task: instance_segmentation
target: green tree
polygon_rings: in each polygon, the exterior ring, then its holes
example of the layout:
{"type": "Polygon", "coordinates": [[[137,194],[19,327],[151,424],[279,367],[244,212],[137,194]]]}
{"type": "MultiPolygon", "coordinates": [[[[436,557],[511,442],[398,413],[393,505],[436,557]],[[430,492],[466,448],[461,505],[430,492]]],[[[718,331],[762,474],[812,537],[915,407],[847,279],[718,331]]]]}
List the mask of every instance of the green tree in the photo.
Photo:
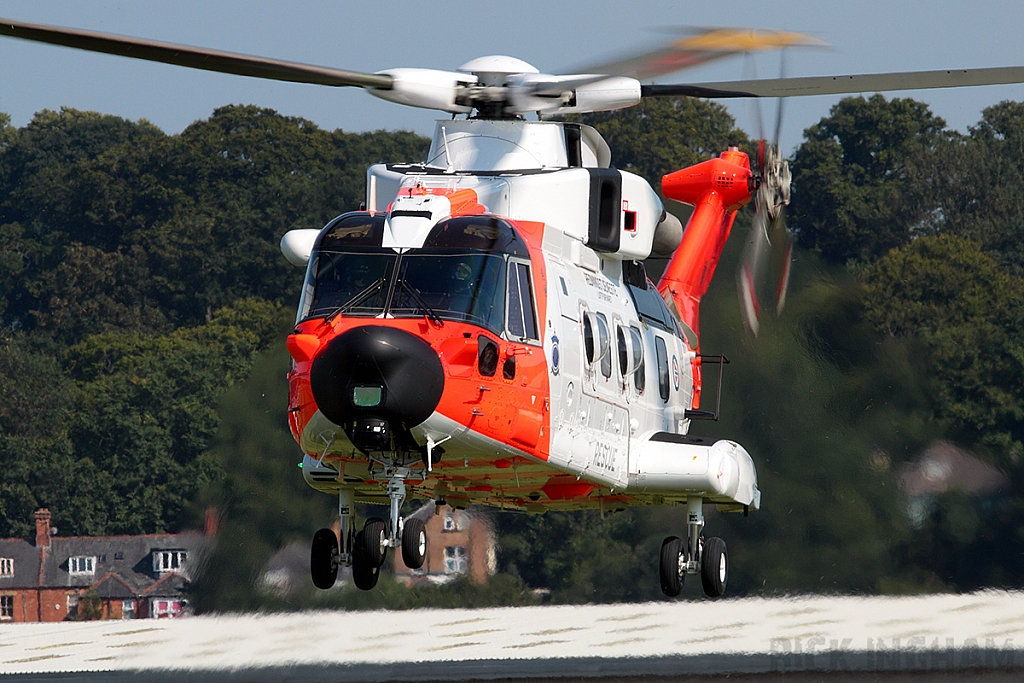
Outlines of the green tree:
{"type": "Polygon", "coordinates": [[[868,98],[848,96],[831,109],[830,115],[804,132],[806,138],[793,157],[793,197],[790,213],[791,224],[803,247],[818,251],[832,263],[869,262],[921,235],[936,231],[935,219],[941,203],[941,193],[936,192],[943,169],[936,164],[936,152],[956,143],[957,135],[946,130],[944,120],[933,115],[924,103],[900,98],[889,100],[878,94],[868,98]]]}
{"type": "Polygon", "coordinates": [[[891,252],[863,272],[867,319],[879,332],[890,337],[920,341],[926,352],[932,380],[929,392],[936,418],[944,422],[951,433],[964,442],[991,447],[996,463],[1010,466],[1021,453],[1024,434],[1024,281],[1006,274],[972,241],[949,235],[922,238],[891,252]]]}

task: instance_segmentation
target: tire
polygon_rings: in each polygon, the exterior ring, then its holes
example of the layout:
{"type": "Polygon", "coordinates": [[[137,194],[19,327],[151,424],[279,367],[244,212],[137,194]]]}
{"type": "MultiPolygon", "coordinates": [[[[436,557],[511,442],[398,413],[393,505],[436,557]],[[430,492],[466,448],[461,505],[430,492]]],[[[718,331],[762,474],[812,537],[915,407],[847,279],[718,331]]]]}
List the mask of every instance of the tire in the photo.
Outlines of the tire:
{"type": "Polygon", "coordinates": [[[378,518],[368,518],[362,532],[364,540],[364,549],[372,564],[377,568],[381,567],[386,559],[387,549],[387,524],[382,520],[378,518]]]}
{"type": "Polygon", "coordinates": [[[728,557],[726,543],[721,538],[713,537],[705,541],[701,554],[701,573],[703,589],[708,597],[716,598],[721,596],[725,593],[728,576],[728,557]]]}
{"type": "Polygon", "coordinates": [[[402,537],[402,558],[406,566],[411,569],[420,569],[425,561],[426,543],[426,535],[423,521],[417,518],[410,518],[405,521],[402,537]]]}
{"type": "Polygon", "coordinates": [[[676,597],[680,594],[683,583],[683,577],[679,570],[679,563],[683,548],[681,539],[671,535],[663,541],[660,557],[659,571],[662,591],[667,597],[676,597]]]}
{"type": "Polygon", "coordinates": [[[368,591],[376,586],[380,572],[380,566],[375,564],[366,549],[367,542],[366,531],[365,528],[356,535],[353,552],[352,569],[353,583],[361,590],[368,591]]]}
{"type": "Polygon", "coordinates": [[[333,587],[337,578],[338,568],[334,558],[338,550],[338,540],[333,530],[328,528],[322,528],[315,533],[311,544],[310,567],[312,582],[319,589],[328,589],[333,587]]]}

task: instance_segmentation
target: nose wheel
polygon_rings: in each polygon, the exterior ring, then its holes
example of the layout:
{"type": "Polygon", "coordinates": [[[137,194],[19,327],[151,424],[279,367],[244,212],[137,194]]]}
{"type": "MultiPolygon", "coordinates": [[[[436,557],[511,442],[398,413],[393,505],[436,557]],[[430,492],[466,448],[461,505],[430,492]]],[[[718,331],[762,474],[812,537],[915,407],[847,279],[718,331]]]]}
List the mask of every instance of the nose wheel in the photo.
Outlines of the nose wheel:
{"type": "Polygon", "coordinates": [[[676,597],[680,594],[686,574],[700,574],[703,590],[708,597],[716,598],[722,596],[725,592],[728,576],[728,554],[726,544],[721,538],[712,537],[705,540],[702,534],[704,523],[702,511],[702,498],[692,497],[687,501],[688,515],[688,533],[686,541],[674,536],[667,537],[662,544],[659,566],[659,574],[663,593],[669,597],[676,597]]]}
{"type": "Polygon", "coordinates": [[[313,583],[317,588],[326,589],[334,586],[340,565],[352,566],[353,583],[362,590],[370,590],[376,586],[389,548],[401,547],[402,557],[407,567],[417,570],[424,565],[427,542],[424,522],[417,518],[402,519],[400,511],[406,496],[405,478],[409,475],[405,467],[394,468],[388,479],[387,490],[390,500],[390,521],[374,517],[367,519],[361,531],[355,532],[354,503],[354,490],[343,488],[339,493],[339,511],[341,538],[331,529],[321,529],[314,536],[311,547],[310,566],[313,583]]]}
{"type": "Polygon", "coordinates": [[[314,535],[311,547],[310,565],[312,581],[318,589],[328,589],[334,586],[337,578],[338,568],[338,539],[333,530],[328,528],[322,528],[314,535]]]}

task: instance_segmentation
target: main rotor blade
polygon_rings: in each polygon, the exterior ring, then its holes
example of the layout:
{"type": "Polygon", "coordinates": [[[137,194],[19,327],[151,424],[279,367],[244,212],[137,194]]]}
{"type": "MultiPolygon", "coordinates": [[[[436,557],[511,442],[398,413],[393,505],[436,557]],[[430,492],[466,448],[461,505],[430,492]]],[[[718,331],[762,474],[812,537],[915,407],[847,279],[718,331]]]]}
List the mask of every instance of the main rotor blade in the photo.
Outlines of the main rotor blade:
{"type": "Polygon", "coordinates": [[[0,18],[0,35],[103,53],[211,71],[273,80],[340,87],[348,86],[391,90],[394,79],[389,76],[344,70],[208,49],[97,32],[60,27],[32,24],[0,18]]]}
{"type": "Polygon", "coordinates": [[[771,50],[795,46],[825,46],[822,41],[807,35],[787,31],[735,28],[686,28],[683,36],[672,40],[656,49],[609,62],[591,65],[577,71],[581,73],[597,73],[618,76],[625,76],[643,80],[689,68],[738,53],[771,50]]]}
{"type": "Polygon", "coordinates": [[[642,98],[690,96],[710,98],[773,97],[786,97],[861,93],[1024,83],[1024,66],[909,72],[836,76],[803,77],[671,85],[642,85],[641,90],[642,98]]]}

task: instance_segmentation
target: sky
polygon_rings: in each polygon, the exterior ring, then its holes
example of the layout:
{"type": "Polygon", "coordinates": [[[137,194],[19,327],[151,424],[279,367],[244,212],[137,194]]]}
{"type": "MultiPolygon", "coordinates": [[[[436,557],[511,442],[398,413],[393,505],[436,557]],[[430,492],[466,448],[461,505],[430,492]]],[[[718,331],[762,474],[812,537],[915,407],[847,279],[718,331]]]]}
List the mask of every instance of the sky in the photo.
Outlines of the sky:
{"type": "MultiPolygon", "coordinates": [[[[493,53],[520,57],[546,73],[570,73],[574,67],[656,46],[667,40],[663,28],[675,26],[743,26],[805,31],[831,44],[829,49],[796,49],[786,52],[786,76],[793,76],[1024,65],[1024,51],[1019,34],[1024,24],[1024,3],[950,0],[829,2],[806,0],[684,2],[671,0],[560,2],[528,0],[501,2],[434,0],[415,2],[408,0],[274,2],[266,0],[148,0],[142,2],[103,0],[0,0],[0,17],[103,31],[368,72],[403,66],[453,70],[473,58],[493,53]]],[[[103,55],[0,37],[0,111],[10,114],[15,126],[24,126],[38,110],[71,107],[149,121],[173,134],[225,104],[255,104],[307,119],[326,129],[354,132],[382,129],[406,129],[429,135],[440,113],[383,102],[357,89],[269,82],[103,55]]],[[[953,128],[964,131],[980,119],[984,108],[1006,99],[1024,100],[1024,85],[903,93],[924,101],[953,128]]],[[[787,153],[800,143],[804,129],[822,119],[839,97],[791,98],[785,102],[781,146],[787,153]]],[[[662,84],[750,78],[752,66],[738,57],[658,79],[662,84]]],[[[726,103],[740,126],[753,135],[774,129],[775,103],[762,101],[763,127],[757,123],[756,109],[747,99],[726,103]]],[[[780,68],[778,55],[759,55],[752,63],[758,77],[778,77],[780,68]]]]}

